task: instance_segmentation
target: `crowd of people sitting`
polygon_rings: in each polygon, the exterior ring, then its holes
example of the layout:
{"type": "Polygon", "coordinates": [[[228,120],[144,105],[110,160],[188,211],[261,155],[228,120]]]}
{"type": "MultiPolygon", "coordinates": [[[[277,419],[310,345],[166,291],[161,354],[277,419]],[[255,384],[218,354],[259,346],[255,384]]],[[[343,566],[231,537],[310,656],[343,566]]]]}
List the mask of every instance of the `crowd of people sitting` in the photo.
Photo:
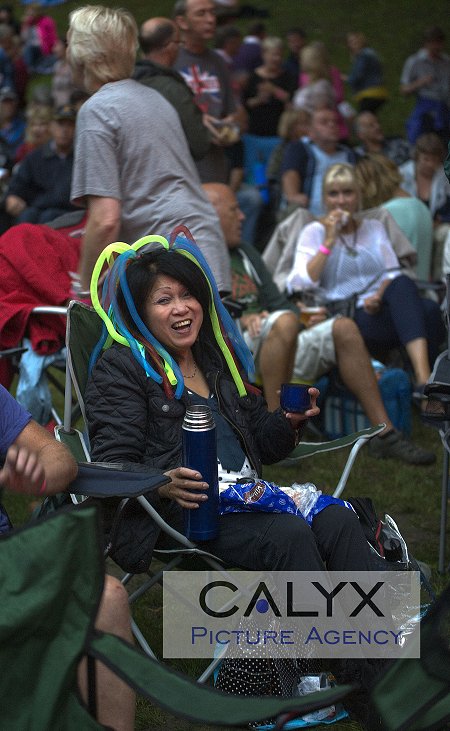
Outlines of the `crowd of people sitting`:
{"type": "Polygon", "coordinates": [[[84,228],[78,275],[73,273],[71,295],[87,299],[91,273],[98,254],[113,240],[133,241],[152,231],[167,234],[179,224],[188,228],[210,264],[221,293],[236,296],[234,252],[230,260],[226,230],[215,196],[220,185],[224,196],[234,195],[241,240],[250,259],[259,257],[276,225],[294,215],[302,221],[283,281],[270,266],[259,292],[269,302],[272,285],[280,295],[254,319],[241,296],[241,327],[247,339],[259,338],[263,322],[271,339],[281,330],[280,368],[267,367],[264,349],[253,343],[268,404],[274,410],[277,406],[280,381],[299,376],[312,381],[337,363],[345,384],[355,393],[373,423],[380,419],[380,407],[365,403],[369,389],[360,388],[354,369],[344,363],[345,336],[363,337],[354,348],[382,360],[394,345],[404,346],[410,360],[414,392],[419,401],[441,342],[442,330],[437,303],[417,296],[417,305],[426,318],[419,332],[407,333],[389,316],[388,294],[401,284],[417,294],[414,276],[424,280],[443,278],[442,263],[450,246],[450,190],[443,169],[449,126],[450,59],[444,52],[445,34],[437,27],[426,31],[422,50],[406,61],[401,78],[401,93],[417,95],[413,135],[386,137],[376,113],[388,101],[380,59],[361,32],[348,32],[349,65],[345,74],[332,64],[329,50],[322,41],[310,40],[300,26],[289,29],[284,38],[268,34],[262,19],[251,23],[246,36],[224,16],[219,28],[214,0],[176,0],[172,18],[151,18],[143,23],[137,36],[141,53],[135,58],[135,20],[126,16],[121,33],[100,38],[101,14],[72,14],[67,38],[58,37],[55,24],[38,5],[28,5],[20,24],[7,6],[0,13],[0,38],[3,73],[0,84],[0,138],[3,161],[1,226],[3,231],[22,223],[45,224],[71,212],[84,228]],[[299,331],[298,305],[286,297],[319,288],[323,312],[311,332],[299,331]],[[336,301],[357,295],[353,322],[336,314],[336,301]],[[82,40],[87,27],[106,57],[113,42],[123,43],[115,59],[103,62],[94,44],[82,40]],[[401,236],[409,253],[407,277],[396,243],[401,236]],[[365,209],[383,212],[383,224],[360,216],[365,209]],[[47,75],[49,83],[25,86],[38,72],[47,75]],[[376,238],[376,262],[361,262],[376,238]],[[337,169],[337,189],[329,193],[326,180],[337,169]],[[388,318],[392,332],[388,339],[383,317],[388,318]],[[339,270],[331,274],[333,260],[339,259],[339,270]],[[273,314],[287,310],[280,322],[273,314]],[[150,134],[135,134],[140,125],[150,134]],[[425,342],[418,356],[416,341],[425,342]],[[354,265],[354,277],[349,275],[348,264],[354,265]]]}
{"type": "MultiPolygon", "coordinates": [[[[385,423],[384,430],[370,442],[372,456],[429,466],[436,458],[396,428],[383,402],[371,358],[388,363],[393,349],[400,348],[411,378],[413,397],[420,409],[425,401],[424,388],[446,335],[438,301],[430,290],[420,291],[415,280],[441,280],[450,268],[450,163],[444,168],[450,131],[450,59],[444,51],[445,35],[437,26],[424,32],[423,47],[404,63],[399,92],[416,97],[415,107],[396,137],[385,136],[377,112],[389,102],[380,57],[358,30],[347,33],[349,57],[345,73],[334,65],[330,49],[295,26],[282,36],[269,35],[261,18],[243,36],[231,13],[222,15],[219,29],[214,0],[175,0],[172,18],[150,17],[139,29],[128,11],[88,5],[70,13],[68,37],[59,37],[53,19],[37,4],[28,5],[20,23],[9,6],[0,7],[0,158],[1,170],[0,261],[20,271],[22,247],[10,243],[26,235],[26,247],[37,246],[30,263],[30,289],[13,302],[6,277],[0,284],[0,302],[8,303],[8,322],[0,319],[0,337],[29,317],[34,304],[64,304],[73,299],[91,303],[90,281],[98,258],[111,242],[132,243],[152,233],[168,238],[170,246],[139,250],[126,264],[127,282],[114,282],[116,318],[134,347],[113,346],[98,359],[87,389],[87,417],[94,460],[132,462],[163,471],[172,479],[153,496],[171,524],[178,527],[181,507],[194,509],[205,497],[201,477],[181,464],[181,425],[186,403],[209,403],[218,418],[220,464],[233,472],[249,468],[259,477],[262,465],[288,456],[302,434],[307,418],[318,415],[316,380],[334,368],[373,425],[385,423]],[[46,268],[38,253],[39,236],[52,227],[47,244],[58,246],[59,227],[73,226],[81,240],[71,272],[55,250],[66,284],[58,301],[51,300],[55,265],[46,268]],[[216,327],[228,322],[222,303],[229,305],[237,321],[227,328],[253,358],[264,397],[246,379],[244,358],[233,366],[216,327]],[[280,410],[279,388],[291,379],[310,383],[311,407],[303,417],[280,410]],[[263,248],[280,226],[288,233],[282,251],[273,254],[263,248]],[[182,391],[175,394],[168,363],[178,370],[182,391]],[[310,318],[300,321],[311,301],[316,305],[310,318]]],[[[335,504],[315,517],[312,531],[292,516],[265,514],[222,518],[220,535],[207,549],[243,568],[301,570],[306,568],[371,569],[371,555],[355,514],[335,504]]],[[[67,486],[76,468],[65,452],[63,478],[31,455],[52,441],[0,388],[0,395],[16,425],[10,430],[1,419],[0,447],[9,454],[0,477],[10,489],[45,494],[67,486]],[[27,473],[17,456],[21,449],[31,461],[27,473]]],[[[146,515],[136,515],[137,561],[150,559],[153,547],[163,540],[146,515]]],[[[115,625],[101,617],[119,587],[107,583],[99,625],[115,625]]],[[[129,729],[134,711],[132,694],[128,703],[121,729],[129,729]]],[[[118,632],[129,639],[128,614],[122,611],[118,632]]],[[[49,340],[45,339],[40,352],[49,354],[49,340]]]]}

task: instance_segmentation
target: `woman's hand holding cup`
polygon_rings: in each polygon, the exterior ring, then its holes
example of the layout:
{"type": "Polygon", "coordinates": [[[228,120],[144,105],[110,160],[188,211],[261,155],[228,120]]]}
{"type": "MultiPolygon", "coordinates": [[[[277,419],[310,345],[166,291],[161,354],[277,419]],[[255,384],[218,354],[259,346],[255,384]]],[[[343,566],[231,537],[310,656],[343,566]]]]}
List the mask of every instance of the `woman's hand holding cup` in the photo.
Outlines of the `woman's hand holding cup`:
{"type": "Polygon", "coordinates": [[[328,248],[332,248],[336,240],[337,235],[342,228],[346,226],[349,221],[350,215],[347,211],[340,209],[335,209],[328,212],[326,216],[322,220],[326,232],[325,243],[328,248]]]}
{"type": "Polygon", "coordinates": [[[307,384],[288,383],[282,384],[280,394],[280,406],[285,412],[286,418],[290,421],[292,428],[297,429],[303,421],[316,416],[321,412],[317,404],[317,399],[320,393],[318,389],[307,384]]]}

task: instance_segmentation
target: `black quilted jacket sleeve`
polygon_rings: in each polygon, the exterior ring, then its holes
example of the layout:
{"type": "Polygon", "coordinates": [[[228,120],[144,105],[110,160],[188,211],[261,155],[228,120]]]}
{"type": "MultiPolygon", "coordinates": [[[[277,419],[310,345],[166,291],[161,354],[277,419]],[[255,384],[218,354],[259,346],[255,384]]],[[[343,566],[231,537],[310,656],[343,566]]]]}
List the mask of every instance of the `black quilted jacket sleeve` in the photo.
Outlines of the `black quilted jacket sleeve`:
{"type": "Polygon", "coordinates": [[[145,463],[145,446],[147,427],[147,378],[145,372],[130,356],[129,348],[113,346],[105,352],[97,363],[89,380],[85,396],[85,402],[91,450],[91,456],[94,461],[145,463]]]}

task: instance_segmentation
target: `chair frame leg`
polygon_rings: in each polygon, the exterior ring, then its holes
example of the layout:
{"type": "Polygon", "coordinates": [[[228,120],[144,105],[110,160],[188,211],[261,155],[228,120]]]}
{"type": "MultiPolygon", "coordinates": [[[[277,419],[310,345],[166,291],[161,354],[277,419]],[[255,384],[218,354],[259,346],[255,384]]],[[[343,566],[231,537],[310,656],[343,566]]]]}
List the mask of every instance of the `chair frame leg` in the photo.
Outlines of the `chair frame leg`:
{"type": "Polygon", "coordinates": [[[439,573],[444,574],[446,571],[445,563],[446,541],[447,515],[448,498],[449,476],[449,454],[446,448],[444,448],[443,453],[442,487],[441,490],[441,512],[440,525],[439,548],[439,556],[438,569],[439,573]]]}

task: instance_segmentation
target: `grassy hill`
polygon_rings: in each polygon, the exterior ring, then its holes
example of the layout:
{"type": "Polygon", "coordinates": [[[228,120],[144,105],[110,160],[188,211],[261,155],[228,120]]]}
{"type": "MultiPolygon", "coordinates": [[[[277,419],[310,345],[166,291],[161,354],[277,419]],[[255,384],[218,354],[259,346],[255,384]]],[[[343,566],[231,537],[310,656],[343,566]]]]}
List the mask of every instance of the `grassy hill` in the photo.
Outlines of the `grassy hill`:
{"type": "MultiPolygon", "coordinates": [[[[250,0],[251,4],[269,11],[270,17],[265,21],[270,33],[281,35],[291,26],[298,25],[304,28],[311,40],[322,40],[327,44],[333,64],[345,72],[349,69],[349,57],[345,42],[346,33],[350,30],[360,30],[366,34],[369,42],[381,56],[384,64],[386,83],[390,93],[390,99],[379,115],[387,134],[403,134],[405,119],[411,108],[412,100],[402,98],[398,93],[399,78],[404,60],[420,46],[422,30],[432,25],[448,26],[448,0],[434,0],[433,4],[414,0],[370,0],[366,3],[353,0],[343,0],[339,3],[328,0],[286,0],[250,0]]],[[[173,0],[152,0],[145,4],[135,0],[120,3],[116,0],[105,5],[126,7],[133,13],[138,23],[150,17],[159,15],[171,16],[173,0]]],[[[50,13],[57,21],[60,32],[66,32],[68,13],[83,3],[71,1],[50,9],[50,13]]],[[[238,25],[245,31],[249,21],[240,21],[238,25]]],[[[21,7],[16,4],[18,18],[22,12],[21,7]]]]}

